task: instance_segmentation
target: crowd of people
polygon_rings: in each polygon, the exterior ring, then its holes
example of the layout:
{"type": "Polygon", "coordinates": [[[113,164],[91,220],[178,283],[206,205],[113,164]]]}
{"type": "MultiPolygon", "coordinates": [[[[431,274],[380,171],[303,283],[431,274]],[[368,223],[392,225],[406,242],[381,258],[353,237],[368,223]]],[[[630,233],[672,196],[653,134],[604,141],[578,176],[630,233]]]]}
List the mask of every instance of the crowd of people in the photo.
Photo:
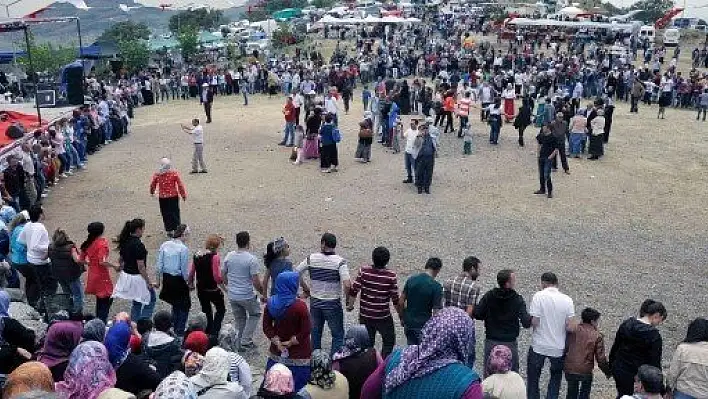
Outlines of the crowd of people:
{"type": "Polygon", "coordinates": [[[540,377],[547,359],[551,373],[546,392],[548,398],[560,398],[561,381],[565,375],[568,398],[590,398],[595,366],[615,382],[618,398],[661,398],[670,391],[674,398],[702,398],[708,396],[708,320],[699,318],[689,323],[685,340],[675,350],[668,370],[662,371],[663,343],[659,327],[669,314],[662,303],[648,299],[641,304],[637,317],[627,318],[618,328],[608,354],[600,327],[600,311],[585,307],[577,318],[573,299],[559,290],[559,279],[553,272],[544,273],[528,307],[516,288],[516,271],[507,269],[497,272],[497,287],[481,294],[482,261],[475,257],[465,258],[458,273],[441,282],[438,277],[443,265],[441,259],[429,258],[422,272],[411,274],[399,291],[397,272],[389,267],[391,256],[385,246],[373,249],[370,264],[351,275],[347,261],[337,253],[337,236],[325,232],[319,249],[297,264],[291,262],[289,245],[283,237],[268,243],[262,264],[253,253],[248,232],[237,233],[235,250],[220,256],[223,238],[209,234],[203,248],[192,254],[188,248],[189,229],[181,223],[159,249],[153,278],[146,271],[146,250],[140,239],[145,224],[140,218],[128,222],[118,237],[119,261],[111,262],[102,223],[90,223],[86,240],[78,247],[59,229],[50,238],[42,222],[42,208],[37,204],[17,215],[9,205],[0,209],[2,221],[9,221],[9,258],[12,266],[5,276],[20,272],[25,282],[6,279],[0,292],[0,379],[4,398],[335,398],[495,398],[500,399],[541,398],[540,377]],[[48,322],[47,334],[40,334],[13,317],[11,301],[19,292],[48,322]],[[254,335],[260,324],[268,343],[263,381],[255,386],[251,367],[241,354],[257,350],[254,335]],[[521,328],[531,328],[531,341],[525,365],[526,379],[521,377],[518,339],[521,328]],[[131,311],[109,316],[113,298],[133,300],[131,311]],[[483,358],[476,359],[475,321],[484,322],[483,358]],[[352,311],[359,299],[359,320],[345,331],[344,311],[352,311]],[[397,314],[408,346],[397,347],[393,309],[397,314]],[[195,290],[202,312],[189,319],[191,290],[195,290]],[[70,300],[64,308],[55,303],[58,285],[70,300]],[[95,313],[86,310],[84,294],[96,296],[95,313]],[[158,298],[171,306],[171,311],[153,311],[158,298]],[[331,331],[331,346],[322,343],[325,322],[331,331]],[[223,324],[228,299],[234,322],[223,324]],[[119,275],[114,286],[110,271],[112,267],[119,275]],[[376,336],[381,338],[381,350],[376,349],[376,336]]]}

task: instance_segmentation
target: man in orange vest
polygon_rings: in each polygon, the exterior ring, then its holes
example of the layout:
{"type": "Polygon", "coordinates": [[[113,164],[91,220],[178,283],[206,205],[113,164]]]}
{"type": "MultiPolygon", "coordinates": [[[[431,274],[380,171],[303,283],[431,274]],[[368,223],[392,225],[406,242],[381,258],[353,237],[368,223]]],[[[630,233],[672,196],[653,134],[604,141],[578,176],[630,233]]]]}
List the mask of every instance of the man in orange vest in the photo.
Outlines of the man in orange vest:
{"type": "Polygon", "coordinates": [[[464,97],[458,101],[457,108],[457,114],[460,120],[460,124],[458,134],[458,138],[461,138],[463,135],[463,130],[469,122],[469,113],[470,107],[472,102],[470,97],[471,93],[468,91],[464,93],[464,97]]]}

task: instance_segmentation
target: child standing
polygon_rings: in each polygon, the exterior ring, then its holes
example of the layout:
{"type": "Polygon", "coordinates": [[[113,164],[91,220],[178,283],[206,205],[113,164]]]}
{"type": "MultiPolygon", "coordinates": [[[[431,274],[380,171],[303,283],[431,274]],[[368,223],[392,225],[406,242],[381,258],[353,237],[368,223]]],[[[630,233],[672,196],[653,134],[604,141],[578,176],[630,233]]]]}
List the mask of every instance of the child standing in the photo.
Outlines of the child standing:
{"type": "Polygon", "coordinates": [[[605,354],[603,334],[598,331],[599,320],[601,315],[597,310],[590,308],[585,308],[581,314],[582,323],[578,325],[574,332],[568,333],[567,338],[565,363],[564,367],[568,389],[568,398],[576,399],[586,399],[590,397],[595,361],[597,361],[599,367],[609,379],[610,373],[610,368],[608,360],[605,354]]]}
{"type": "Polygon", "coordinates": [[[304,151],[303,149],[305,132],[302,125],[298,125],[295,127],[294,136],[295,136],[294,141],[295,146],[293,150],[294,151],[295,159],[293,162],[294,165],[298,165],[302,163],[303,155],[304,151]]]}
{"type": "Polygon", "coordinates": [[[463,128],[462,130],[463,136],[463,154],[466,155],[471,155],[472,151],[473,143],[473,135],[468,122],[463,128]]]}
{"type": "Polygon", "coordinates": [[[368,88],[368,85],[364,85],[362,93],[362,99],[364,111],[368,110],[369,99],[370,101],[372,94],[368,88]]]}

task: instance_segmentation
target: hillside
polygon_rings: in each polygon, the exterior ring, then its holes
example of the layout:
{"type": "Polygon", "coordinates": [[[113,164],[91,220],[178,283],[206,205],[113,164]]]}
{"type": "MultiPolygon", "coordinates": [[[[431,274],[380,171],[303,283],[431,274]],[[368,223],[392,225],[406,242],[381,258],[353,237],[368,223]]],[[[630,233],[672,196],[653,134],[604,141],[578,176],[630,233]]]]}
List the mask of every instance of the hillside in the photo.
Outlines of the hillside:
{"type": "MultiPolygon", "coordinates": [[[[90,10],[81,10],[65,3],[57,3],[39,16],[46,17],[79,16],[81,23],[82,37],[84,45],[88,45],[103,32],[106,28],[115,23],[128,20],[145,23],[157,34],[166,32],[170,16],[174,15],[176,11],[163,11],[159,8],[143,7],[124,12],[117,5],[123,3],[130,7],[139,6],[131,0],[85,0],[90,10]]],[[[71,23],[40,25],[33,27],[32,32],[38,42],[71,43],[78,43],[76,25],[71,23]]],[[[11,49],[13,38],[22,46],[22,34],[1,34],[0,39],[0,49],[7,50],[11,49]]],[[[243,7],[229,9],[224,11],[225,17],[236,20],[243,11],[243,7]]]]}

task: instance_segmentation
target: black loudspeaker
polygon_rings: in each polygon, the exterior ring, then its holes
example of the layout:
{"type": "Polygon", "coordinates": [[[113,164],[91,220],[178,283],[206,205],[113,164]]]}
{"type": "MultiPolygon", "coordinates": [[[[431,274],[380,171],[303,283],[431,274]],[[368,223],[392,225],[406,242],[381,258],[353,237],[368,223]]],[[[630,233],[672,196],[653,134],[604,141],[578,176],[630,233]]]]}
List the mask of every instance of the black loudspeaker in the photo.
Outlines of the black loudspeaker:
{"type": "Polygon", "coordinates": [[[54,107],[56,104],[56,92],[53,90],[37,90],[37,102],[40,107],[54,107]]]}
{"type": "Polygon", "coordinates": [[[77,68],[73,68],[68,70],[66,75],[67,83],[67,100],[69,104],[74,105],[81,105],[84,103],[83,78],[83,74],[81,69],[77,68]]]}

